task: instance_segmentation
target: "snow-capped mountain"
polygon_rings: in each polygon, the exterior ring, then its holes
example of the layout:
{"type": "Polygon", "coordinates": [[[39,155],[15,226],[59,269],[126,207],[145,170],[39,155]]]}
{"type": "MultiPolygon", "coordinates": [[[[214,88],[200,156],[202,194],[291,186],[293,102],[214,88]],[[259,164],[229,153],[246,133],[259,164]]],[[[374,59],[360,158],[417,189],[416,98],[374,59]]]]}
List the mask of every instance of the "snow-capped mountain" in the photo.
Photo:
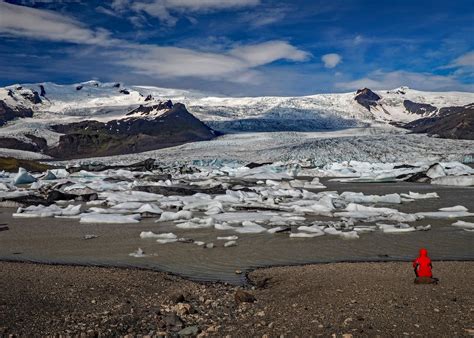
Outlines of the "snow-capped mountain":
{"type": "Polygon", "coordinates": [[[213,129],[222,132],[263,131],[313,131],[392,123],[407,123],[421,118],[434,117],[447,107],[463,106],[474,102],[474,93],[456,92],[423,92],[403,87],[386,91],[373,91],[367,88],[354,92],[338,94],[323,94],[295,97],[232,97],[212,96],[201,92],[145,86],[126,86],[120,83],[101,83],[96,80],[70,85],[60,85],[52,83],[22,84],[0,88],[0,125],[5,124],[0,129],[0,148],[14,139],[27,144],[44,141],[49,149],[58,146],[65,130],[52,126],[82,123],[91,120],[110,126],[110,122],[123,125],[131,119],[156,121],[172,107],[174,101],[184,104],[190,113],[213,129]]]}

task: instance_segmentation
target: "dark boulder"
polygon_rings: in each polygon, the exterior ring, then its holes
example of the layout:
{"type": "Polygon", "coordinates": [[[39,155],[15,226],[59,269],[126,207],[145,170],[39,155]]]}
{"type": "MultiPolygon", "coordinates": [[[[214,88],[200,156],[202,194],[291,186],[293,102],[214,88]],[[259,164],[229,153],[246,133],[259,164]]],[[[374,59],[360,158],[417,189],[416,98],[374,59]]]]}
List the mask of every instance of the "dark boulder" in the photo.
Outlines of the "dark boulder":
{"type": "Polygon", "coordinates": [[[240,289],[236,291],[234,295],[235,301],[238,303],[252,303],[256,301],[256,298],[251,294],[243,290],[240,290],[240,289]]]}

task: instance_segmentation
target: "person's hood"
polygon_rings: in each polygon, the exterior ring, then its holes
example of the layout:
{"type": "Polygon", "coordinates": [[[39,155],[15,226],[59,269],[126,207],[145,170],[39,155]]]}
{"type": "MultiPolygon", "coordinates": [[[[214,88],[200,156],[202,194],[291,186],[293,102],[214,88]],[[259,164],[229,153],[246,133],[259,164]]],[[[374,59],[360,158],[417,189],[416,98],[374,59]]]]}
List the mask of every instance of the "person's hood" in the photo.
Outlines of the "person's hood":
{"type": "Polygon", "coordinates": [[[428,253],[427,249],[423,248],[421,249],[420,249],[419,253],[420,257],[425,257],[429,254],[428,253]]]}

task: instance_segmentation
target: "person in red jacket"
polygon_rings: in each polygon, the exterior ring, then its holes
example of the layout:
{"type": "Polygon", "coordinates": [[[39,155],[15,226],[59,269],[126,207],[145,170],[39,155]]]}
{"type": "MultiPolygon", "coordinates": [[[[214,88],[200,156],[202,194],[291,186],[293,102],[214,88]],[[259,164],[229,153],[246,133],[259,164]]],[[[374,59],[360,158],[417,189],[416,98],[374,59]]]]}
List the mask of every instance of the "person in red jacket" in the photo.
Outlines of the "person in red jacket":
{"type": "Polygon", "coordinates": [[[432,271],[432,264],[431,260],[428,256],[428,252],[425,248],[421,248],[419,252],[419,256],[413,262],[414,271],[416,276],[415,283],[420,284],[424,284],[437,283],[439,279],[433,278],[432,271]]]}

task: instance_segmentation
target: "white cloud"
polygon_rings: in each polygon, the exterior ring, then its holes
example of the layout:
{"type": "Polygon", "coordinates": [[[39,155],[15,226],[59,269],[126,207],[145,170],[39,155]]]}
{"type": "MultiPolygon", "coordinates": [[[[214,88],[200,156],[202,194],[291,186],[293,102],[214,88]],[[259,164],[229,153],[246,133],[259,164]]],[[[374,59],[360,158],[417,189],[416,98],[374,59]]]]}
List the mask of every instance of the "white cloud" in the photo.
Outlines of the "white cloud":
{"type": "Polygon", "coordinates": [[[229,54],[238,58],[246,62],[250,66],[257,66],[275,61],[281,59],[296,61],[303,61],[308,59],[309,55],[308,53],[298,49],[286,42],[276,40],[278,41],[270,41],[262,43],[237,47],[231,50],[229,54]]]}
{"type": "Polygon", "coordinates": [[[448,68],[467,67],[474,67],[474,51],[470,51],[460,56],[448,65],[442,68],[448,68]]]}
{"type": "Polygon", "coordinates": [[[474,87],[473,85],[466,85],[461,83],[454,77],[437,75],[426,73],[416,73],[404,71],[394,71],[390,72],[376,71],[371,73],[366,77],[351,81],[335,83],[335,87],[345,90],[353,90],[367,87],[373,90],[383,90],[396,88],[402,86],[406,86],[422,90],[442,91],[449,90],[461,90],[472,91],[474,87]]]}
{"type": "Polygon", "coordinates": [[[247,82],[255,79],[258,75],[256,68],[278,60],[305,61],[310,55],[283,41],[269,41],[258,44],[237,46],[221,53],[197,51],[184,48],[154,46],[150,45],[130,46],[128,50],[113,51],[109,53],[116,58],[120,64],[130,67],[139,73],[158,76],[163,78],[184,77],[198,77],[225,80],[235,82],[247,82]]]}
{"type": "Polygon", "coordinates": [[[108,43],[110,34],[107,30],[102,29],[94,30],[88,28],[77,21],[68,17],[50,11],[15,5],[0,1],[0,35],[15,36],[30,38],[86,44],[101,44],[108,43]]]}
{"type": "MultiPolygon", "coordinates": [[[[110,63],[119,64],[136,73],[151,75],[162,78],[197,77],[205,79],[209,78],[237,82],[249,82],[255,80],[259,74],[257,67],[269,64],[278,60],[301,61],[308,59],[310,55],[285,41],[274,40],[256,44],[240,45],[230,44],[225,48],[215,51],[210,47],[206,51],[187,48],[141,44],[113,38],[108,31],[101,29],[93,30],[73,19],[53,12],[5,3],[0,0],[0,34],[44,40],[61,41],[93,46],[82,51],[87,54],[92,53],[101,56],[110,63]],[[94,46],[101,46],[100,50],[94,46]]],[[[180,0],[167,0],[171,3],[194,8],[190,1],[180,0]]],[[[116,8],[126,5],[125,0],[117,0],[112,3],[116,8]]],[[[216,1],[204,0],[200,4],[209,6],[213,5],[218,6],[216,1]]],[[[229,6],[237,1],[223,1],[229,6]]],[[[75,50],[76,55],[81,51],[75,50]]],[[[249,0],[248,3],[257,1],[249,0]]]]}
{"type": "Polygon", "coordinates": [[[260,10],[254,10],[243,13],[239,21],[244,24],[248,25],[252,28],[256,28],[264,26],[269,25],[282,20],[287,14],[290,8],[282,6],[278,7],[274,6],[263,8],[258,9],[260,10]]]}
{"type": "Polygon", "coordinates": [[[331,54],[326,54],[321,57],[321,59],[323,62],[325,67],[328,68],[335,68],[338,64],[342,62],[342,58],[339,54],[333,53],[329,53],[331,54]]]}
{"type": "Polygon", "coordinates": [[[171,12],[185,13],[204,12],[242,8],[260,5],[260,0],[147,0],[114,0],[111,5],[114,10],[123,11],[129,9],[138,12],[145,12],[151,16],[159,18],[163,24],[170,26],[174,26],[178,20],[171,12]]]}

